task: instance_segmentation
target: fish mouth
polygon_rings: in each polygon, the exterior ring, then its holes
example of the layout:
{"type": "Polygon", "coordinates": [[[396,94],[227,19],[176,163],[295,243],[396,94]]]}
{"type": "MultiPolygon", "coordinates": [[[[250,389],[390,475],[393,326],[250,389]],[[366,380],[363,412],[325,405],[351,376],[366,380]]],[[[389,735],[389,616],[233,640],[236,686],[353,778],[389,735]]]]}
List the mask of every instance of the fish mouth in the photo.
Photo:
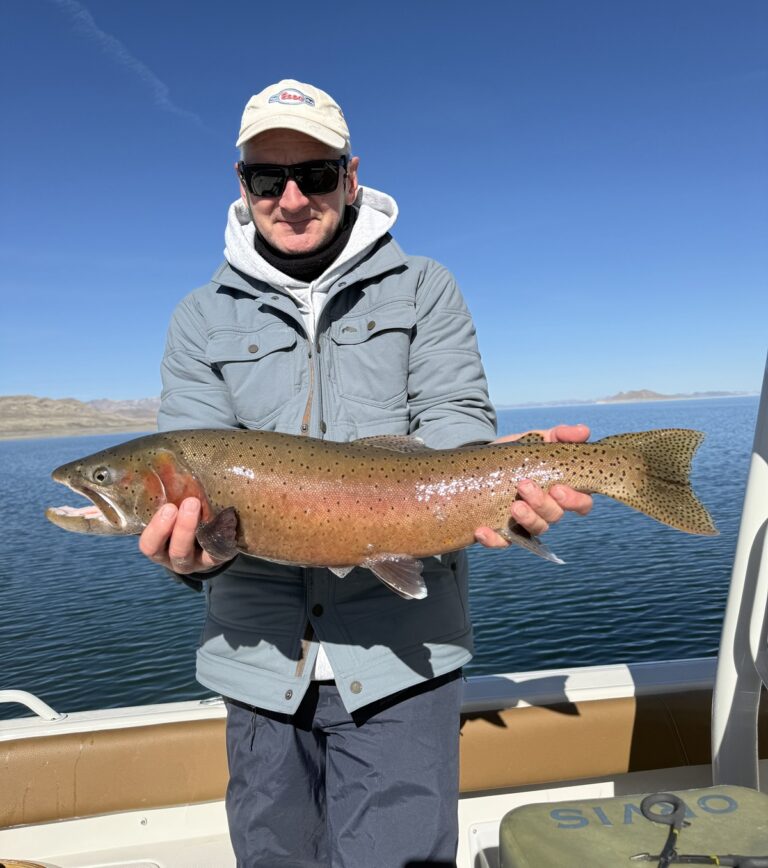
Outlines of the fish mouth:
{"type": "Polygon", "coordinates": [[[63,479],[57,479],[76,493],[84,496],[93,502],[90,506],[76,507],[65,506],[48,508],[45,514],[50,521],[63,529],[81,533],[102,534],[116,534],[129,533],[127,520],[123,513],[110,499],[88,487],[77,488],[63,479]]]}
{"type": "Polygon", "coordinates": [[[126,518],[116,506],[103,495],[87,487],[83,487],[81,492],[84,496],[88,497],[101,512],[107,522],[118,530],[123,530],[127,523],[126,518]]]}

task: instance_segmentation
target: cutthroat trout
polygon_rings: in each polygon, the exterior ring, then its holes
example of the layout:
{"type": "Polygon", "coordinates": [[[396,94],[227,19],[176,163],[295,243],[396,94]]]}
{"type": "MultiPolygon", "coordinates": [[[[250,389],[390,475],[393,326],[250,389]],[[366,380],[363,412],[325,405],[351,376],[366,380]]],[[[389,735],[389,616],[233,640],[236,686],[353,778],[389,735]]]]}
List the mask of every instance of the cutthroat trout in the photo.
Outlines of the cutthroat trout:
{"type": "Polygon", "coordinates": [[[356,566],[366,567],[402,597],[422,599],[426,594],[419,559],[472,545],[476,527],[496,528],[507,540],[560,563],[539,541],[509,519],[519,480],[531,479],[546,489],[559,482],[584,492],[607,495],[683,532],[710,535],[717,533],[709,513],[692,492],[688,479],[692,457],[703,438],[701,431],[666,429],[610,436],[592,443],[545,443],[533,435],[515,442],[432,451],[413,437],[381,436],[345,443],[253,430],[194,430],[160,433],[139,438],[62,466],[53,471],[52,478],[90,499],[95,505],[81,509],[51,508],[45,514],[55,524],[71,532],[138,535],[161,505],[195,495],[203,504],[197,539],[215,557],[228,558],[240,553],[294,565],[327,567],[341,577],[356,566]]]}

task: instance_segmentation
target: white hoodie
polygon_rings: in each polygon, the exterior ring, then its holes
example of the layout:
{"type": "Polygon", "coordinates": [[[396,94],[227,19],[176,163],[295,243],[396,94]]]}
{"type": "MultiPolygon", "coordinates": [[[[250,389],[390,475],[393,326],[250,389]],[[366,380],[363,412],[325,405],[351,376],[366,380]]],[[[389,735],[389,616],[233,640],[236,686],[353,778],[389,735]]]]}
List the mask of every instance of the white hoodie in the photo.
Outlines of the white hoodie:
{"type": "Polygon", "coordinates": [[[302,315],[309,338],[313,341],[317,322],[329,289],[339,275],[365,256],[374,244],[390,229],[397,219],[398,208],[394,199],[386,194],[360,185],[355,203],[359,211],[348,242],[336,260],[313,283],[307,283],[282,273],[262,258],[254,248],[255,229],[249,211],[242,199],[236,200],[229,208],[225,239],[224,255],[229,264],[243,273],[265,282],[277,290],[286,292],[294,298],[302,315]]]}

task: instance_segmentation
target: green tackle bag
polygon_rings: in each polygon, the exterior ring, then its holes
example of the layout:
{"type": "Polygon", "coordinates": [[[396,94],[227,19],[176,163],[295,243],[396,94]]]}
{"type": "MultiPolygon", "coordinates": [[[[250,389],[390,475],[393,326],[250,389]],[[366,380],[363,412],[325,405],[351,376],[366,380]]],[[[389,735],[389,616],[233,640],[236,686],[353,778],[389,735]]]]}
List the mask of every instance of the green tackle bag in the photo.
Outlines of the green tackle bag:
{"type": "MultiPolygon", "coordinates": [[[[630,861],[630,857],[639,853],[660,854],[666,842],[670,826],[648,820],[641,812],[640,805],[646,794],[610,798],[524,805],[507,813],[500,824],[500,868],[616,868],[647,865],[656,867],[658,861],[630,861]]],[[[689,824],[680,831],[676,847],[678,854],[736,854],[744,856],[768,856],[768,795],[735,785],[680,791],[668,791],[682,799],[686,807],[685,817],[689,824]]]]}

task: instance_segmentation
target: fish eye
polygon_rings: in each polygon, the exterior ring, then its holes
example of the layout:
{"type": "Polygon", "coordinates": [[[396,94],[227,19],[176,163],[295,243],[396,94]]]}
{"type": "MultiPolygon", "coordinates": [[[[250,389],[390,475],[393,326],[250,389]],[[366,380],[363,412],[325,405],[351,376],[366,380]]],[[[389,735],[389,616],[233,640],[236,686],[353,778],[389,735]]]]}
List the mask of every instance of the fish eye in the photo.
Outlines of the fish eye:
{"type": "Polygon", "coordinates": [[[112,475],[110,469],[102,466],[95,469],[92,474],[92,480],[100,484],[106,484],[112,481],[112,475]]]}

